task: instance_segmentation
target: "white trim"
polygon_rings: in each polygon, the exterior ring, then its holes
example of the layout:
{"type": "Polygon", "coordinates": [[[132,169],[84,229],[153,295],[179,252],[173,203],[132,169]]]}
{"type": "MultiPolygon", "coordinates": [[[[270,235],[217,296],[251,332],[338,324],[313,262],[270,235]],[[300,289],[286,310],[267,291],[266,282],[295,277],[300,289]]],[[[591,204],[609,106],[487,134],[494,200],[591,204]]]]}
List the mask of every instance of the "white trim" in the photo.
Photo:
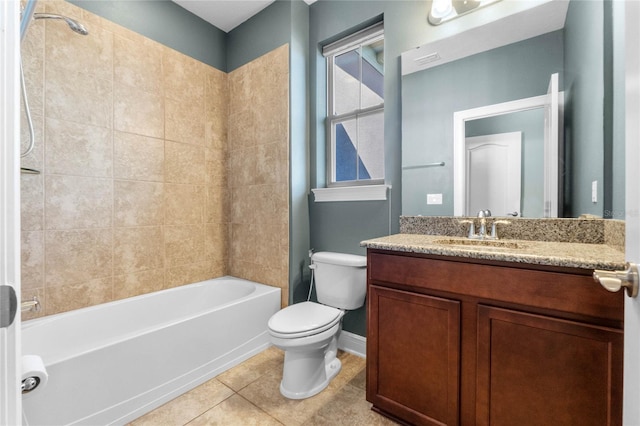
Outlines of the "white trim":
{"type": "Polygon", "coordinates": [[[366,359],[366,338],[362,336],[349,332],[345,331],[341,331],[339,335],[338,342],[338,348],[344,351],[361,357],[366,359]]]}
{"type": "Polygon", "coordinates": [[[560,115],[559,77],[558,73],[553,73],[550,79],[547,95],[549,98],[548,103],[545,107],[545,118],[544,129],[545,133],[544,142],[544,190],[543,194],[544,208],[544,217],[558,217],[559,209],[559,133],[560,126],[559,119],[560,115]]]}
{"type": "Polygon", "coordinates": [[[391,188],[391,185],[363,185],[361,186],[335,187],[329,188],[318,188],[310,190],[314,193],[314,202],[327,202],[350,201],[387,201],[387,190],[391,188]]]}
{"type": "MultiPolygon", "coordinates": [[[[18,296],[18,306],[20,306],[20,180],[19,170],[20,164],[19,153],[20,115],[19,94],[19,47],[20,1],[0,1],[0,67],[0,285],[11,285],[18,296]]],[[[21,397],[19,384],[21,379],[21,328],[20,313],[19,310],[13,323],[8,327],[0,329],[0,402],[0,424],[21,424],[21,397]]]]}
{"type": "Polygon", "coordinates": [[[374,41],[378,38],[382,38],[384,34],[384,22],[381,21],[357,32],[327,45],[323,46],[322,51],[323,56],[326,57],[339,54],[352,49],[357,46],[374,41]]]}

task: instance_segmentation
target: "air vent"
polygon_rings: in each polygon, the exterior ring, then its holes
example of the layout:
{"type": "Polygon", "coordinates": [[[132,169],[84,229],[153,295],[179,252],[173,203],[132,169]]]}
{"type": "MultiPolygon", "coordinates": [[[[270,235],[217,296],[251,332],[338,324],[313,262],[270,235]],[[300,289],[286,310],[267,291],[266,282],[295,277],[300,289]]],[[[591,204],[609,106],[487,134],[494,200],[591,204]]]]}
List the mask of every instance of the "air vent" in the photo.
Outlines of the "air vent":
{"type": "Polygon", "coordinates": [[[440,60],[441,58],[437,51],[432,53],[424,56],[422,56],[414,59],[414,62],[419,66],[423,66],[436,61],[440,60]]]}

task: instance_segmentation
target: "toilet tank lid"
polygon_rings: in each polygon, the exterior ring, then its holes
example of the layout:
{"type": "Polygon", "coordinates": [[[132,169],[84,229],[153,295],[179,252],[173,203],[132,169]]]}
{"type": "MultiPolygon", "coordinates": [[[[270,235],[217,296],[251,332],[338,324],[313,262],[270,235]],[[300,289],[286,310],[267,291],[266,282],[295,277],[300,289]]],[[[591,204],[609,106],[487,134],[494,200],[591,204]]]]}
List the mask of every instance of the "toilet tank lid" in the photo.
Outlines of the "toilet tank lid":
{"type": "Polygon", "coordinates": [[[317,252],[312,255],[311,259],[313,262],[322,263],[345,266],[358,267],[366,267],[367,261],[366,256],[357,255],[341,253],[329,252],[317,252]]]}

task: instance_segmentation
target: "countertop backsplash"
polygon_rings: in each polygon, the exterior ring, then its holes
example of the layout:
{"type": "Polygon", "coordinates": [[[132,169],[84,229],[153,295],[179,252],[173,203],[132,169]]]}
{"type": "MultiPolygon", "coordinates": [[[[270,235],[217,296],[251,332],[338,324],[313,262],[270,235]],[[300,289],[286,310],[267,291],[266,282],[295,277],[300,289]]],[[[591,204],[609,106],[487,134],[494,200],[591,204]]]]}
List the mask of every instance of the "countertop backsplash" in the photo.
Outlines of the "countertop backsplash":
{"type": "MultiPolygon", "coordinates": [[[[498,235],[501,239],[596,244],[605,244],[624,252],[625,238],[625,223],[621,220],[594,218],[515,218],[489,217],[486,219],[488,228],[495,219],[507,220],[511,223],[498,225],[498,235]]],[[[468,233],[469,224],[461,223],[462,220],[475,220],[477,229],[480,219],[476,217],[414,216],[400,216],[400,234],[417,234],[465,237],[468,233]]]]}

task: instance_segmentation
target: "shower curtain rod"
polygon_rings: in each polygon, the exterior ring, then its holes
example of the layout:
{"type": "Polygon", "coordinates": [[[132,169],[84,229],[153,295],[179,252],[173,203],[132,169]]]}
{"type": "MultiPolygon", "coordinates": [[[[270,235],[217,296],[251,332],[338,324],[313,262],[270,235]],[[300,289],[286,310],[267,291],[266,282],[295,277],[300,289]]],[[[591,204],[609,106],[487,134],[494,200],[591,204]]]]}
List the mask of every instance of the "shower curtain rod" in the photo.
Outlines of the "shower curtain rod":
{"type": "Polygon", "coordinates": [[[20,40],[22,41],[26,34],[29,25],[32,19],[33,14],[38,0],[28,0],[26,4],[22,13],[20,28],[20,40]]]}

